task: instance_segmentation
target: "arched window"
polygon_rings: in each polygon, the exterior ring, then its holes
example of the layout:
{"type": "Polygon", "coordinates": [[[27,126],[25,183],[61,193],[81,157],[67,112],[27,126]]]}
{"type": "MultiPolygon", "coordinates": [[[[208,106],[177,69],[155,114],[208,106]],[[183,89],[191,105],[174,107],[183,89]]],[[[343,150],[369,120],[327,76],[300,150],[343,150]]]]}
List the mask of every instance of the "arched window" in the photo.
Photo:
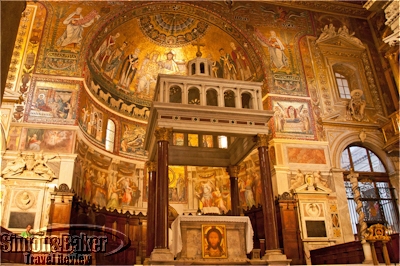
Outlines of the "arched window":
{"type": "Polygon", "coordinates": [[[202,61],[200,64],[200,73],[204,74],[205,72],[205,65],[202,61]]]}
{"type": "Polygon", "coordinates": [[[113,152],[114,148],[115,134],[115,124],[112,120],[108,119],[107,126],[106,134],[105,147],[107,151],[113,152]]]}
{"type": "Polygon", "coordinates": [[[198,88],[194,87],[193,87],[188,90],[188,104],[194,104],[199,105],[200,103],[200,92],[198,88]]]}
{"type": "Polygon", "coordinates": [[[252,98],[250,93],[242,93],[241,98],[242,104],[242,108],[247,109],[252,109],[252,105],[251,98],[252,98]]]}
{"type": "Polygon", "coordinates": [[[169,102],[172,103],[182,103],[182,91],[180,87],[178,86],[171,86],[170,89],[170,93],[169,98],[170,96],[169,102]]]}
{"type": "Polygon", "coordinates": [[[358,220],[359,216],[356,210],[357,204],[354,199],[354,195],[351,182],[347,178],[351,168],[359,175],[358,180],[358,185],[360,193],[360,199],[362,203],[362,210],[365,215],[365,221],[368,226],[378,223],[384,224],[391,232],[399,232],[399,214],[396,202],[396,194],[391,184],[385,168],[381,160],[370,150],[360,146],[350,145],[342,152],[341,161],[341,167],[347,170],[344,174],[346,191],[351,219],[353,232],[355,234],[359,233],[359,224],[358,220]]]}
{"type": "Polygon", "coordinates": [[[194,75],[196,74],[196,65],[194,62],[191,66],[191,71],[192,69],[191,74],[194,75]]]}
{"type": "Polygon", "coordinates": [[[348,81],[345,76],[344,76],[339,73],[335,73],[336,82],[337,84],[340,96],[340,98],[350,99],[351,98],[350,94],[350,90],[348,81]]]}
{"type": "Polygon", "coordinates": [[[235,94],[232,90],[228,90],[224,92],[224,97],[225,107],[235,107],[235,94]]]}
{"type": "Polygon", "coordinates": [[[218,95],[216,90],[214,89],[208,89],[206,93],[206,101],[207,101],[206,105],[211,106],[218,106],[218,95]]]}

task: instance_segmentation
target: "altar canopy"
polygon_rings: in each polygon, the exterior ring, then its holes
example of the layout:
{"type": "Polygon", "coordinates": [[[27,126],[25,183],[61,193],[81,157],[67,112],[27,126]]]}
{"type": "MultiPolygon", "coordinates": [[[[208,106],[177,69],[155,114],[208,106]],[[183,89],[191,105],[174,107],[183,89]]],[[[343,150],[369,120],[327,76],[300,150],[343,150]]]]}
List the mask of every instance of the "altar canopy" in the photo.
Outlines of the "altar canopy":
{"type": "Polygon", "coordinates": [[[213,226],[222,226],[226,228],[226,244],[227,260],[234,259],[247,259],[246,254],[251,252],[253,248],[253,238],[254,232],[249,217],[241,216],[178,216],[172,224],[172,245],[170,246],[170,250],[176,258],[177,255],[179,259],[191,259],[202,258],[201,253],[202,241],[204,237],[202,234],[202,226],[206,225],[213,226]],[[195,253],[196,257],[191,256],[195,253]]]}

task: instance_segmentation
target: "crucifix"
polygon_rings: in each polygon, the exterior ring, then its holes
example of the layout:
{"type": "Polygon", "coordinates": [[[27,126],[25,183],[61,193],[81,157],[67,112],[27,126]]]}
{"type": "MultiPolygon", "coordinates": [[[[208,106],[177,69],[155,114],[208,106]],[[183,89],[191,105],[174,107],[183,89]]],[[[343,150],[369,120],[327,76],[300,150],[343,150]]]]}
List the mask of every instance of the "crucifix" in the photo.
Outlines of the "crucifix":
{"type": "Polygon", "coordinates": [[[205,46],[205,44],[204,43],[200,43],[199,39],[198,41],[193,41],[192,44],[193,46],[197,46],[197,50],[196,55],[197,57],[201,57],[202,55],[201,50],[200,52],[200,48],[201,46],[205,46]]]}

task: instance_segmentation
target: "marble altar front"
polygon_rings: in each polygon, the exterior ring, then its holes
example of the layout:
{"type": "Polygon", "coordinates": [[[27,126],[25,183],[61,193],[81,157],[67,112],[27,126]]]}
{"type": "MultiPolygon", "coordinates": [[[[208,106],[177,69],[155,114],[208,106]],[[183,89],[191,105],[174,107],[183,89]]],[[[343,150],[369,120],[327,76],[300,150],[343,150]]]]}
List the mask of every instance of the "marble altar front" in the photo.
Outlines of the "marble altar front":
{"type": "Polygon", "coordinates": [[[253,229],[249,218],[242,216],[215,216],[204,215],[200,216],[179,216],[172,224],[172,243],[169,250],[174,254],[176,260],[186,264],[196,264],[200,263],[204,264],[240,264],[245,263],[249,260],[246,255],[252,251],[253,247],[253,229]],[[219,256],[208,256],[206,251],[207,241],[206,231],[211,228],[224,228],[223,239],[224,243],[223,254],[219,256]]]}

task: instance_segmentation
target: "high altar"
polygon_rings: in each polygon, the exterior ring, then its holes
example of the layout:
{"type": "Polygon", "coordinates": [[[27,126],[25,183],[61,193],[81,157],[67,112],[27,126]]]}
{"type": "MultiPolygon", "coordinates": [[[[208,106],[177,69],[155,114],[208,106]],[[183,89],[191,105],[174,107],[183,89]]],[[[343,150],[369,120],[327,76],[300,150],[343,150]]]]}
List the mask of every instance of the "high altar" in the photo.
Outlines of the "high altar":
{"type": "MultiPolygon", "coordinates": [[[[214,77],[210,60],[201,57],[199,50],[196,58],[188,62],[189,76],[159,75],[151,111],[144,145],[149,154],[149,160],[147,166],[149,174],[149,195],[155,195],[155,200],[149,198],[148,207],[148,227],[155,227],[155,232],[147,231],[148,246],[147,253],[150,257],[150,265],[173,261],[175,256],[183,263],[238,264],[247,264],[246,254],[251,252],[253,246],[251,225],[248,218],[239,216],[238,165],[249,153],[257,147],[260,160],[260,173],[263,190],[263,212],[265,216],[264,231],[269,237],[266,243],[266,253],[263,260],[273,263],[289,264],[289,261],[279,248],[271,176],[269,167],[268,140],[268,121],[273,115],[272,111],[263,111],[261,91],[261,83],[235,80],[222,80],[214,77]],[[173,244],[171,250],[168,247],[168,165],[182,165],[226,167],[230,176],[231,216],[212,216],[178,217],[173,226],[173,244]],[[191,133],[210,136],[213,140],[213,149],[203,143],[190,146],[188,138],[191,133]],[[183,135],[183,143],[175,143],[171,140],[175,134],[183,135]],[[220,140],[225,139],[224,145],[220,140]]],[[[203,198],[211,198],[209,190],[203,192],[203,198]]]]}
{"type": "Polygon", "coordinates": [[[246,254],[251,252],[253,248],[253,229],[249,217],[245,216],[214,216],[203,215],[199,216],[179,216],[172,224],[172,244],[169,250],[177,257],[177,261],[187,264],[209,263],[218,264],[227,264],[244,263],[248,260],[246,254]],[[207,237],[206,230],[209,228],[217,228],[225,231],[221,242],[227,244],[222,246],[223,253],[213,257],[207,254],[207,237]]]}

